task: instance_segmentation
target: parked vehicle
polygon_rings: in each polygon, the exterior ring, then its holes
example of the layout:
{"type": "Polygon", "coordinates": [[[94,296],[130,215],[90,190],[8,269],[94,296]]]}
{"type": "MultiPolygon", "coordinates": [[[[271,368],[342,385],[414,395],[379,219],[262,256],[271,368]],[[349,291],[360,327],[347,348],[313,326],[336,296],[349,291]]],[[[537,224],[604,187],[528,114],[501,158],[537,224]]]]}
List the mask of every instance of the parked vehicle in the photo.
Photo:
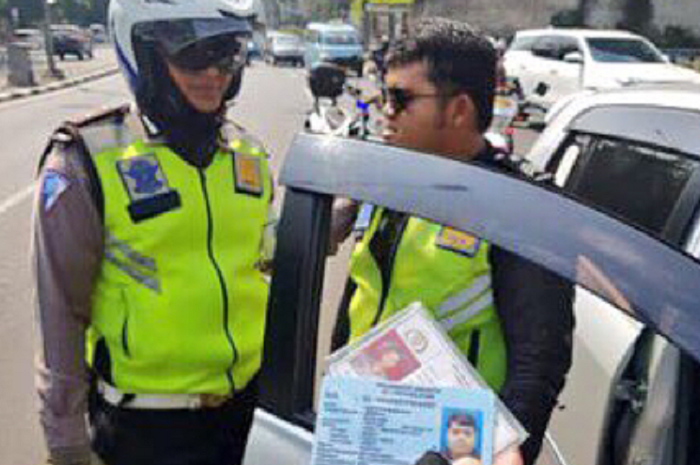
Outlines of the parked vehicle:
{"type": "Polygon", "coordinates": [[[76,56],[80,61],[86,58],[93,58],[93,46],[91,34],[77,26],[71,25],[52,25],[51,28],[54,55],[58,55],[62,61],[68,55],[76,56]]]}
{"type": "Polygon", "coordinates": [[[691,82],[700,83],[700,73],[671,64],[652,43],[640,36],[625,31],[551,28],[552,29],[518,31],[504,56],[504,65],[508,76],[518,79],[528,101],[543,108],[548,108],[560,98],[584,89],[599,89],[620,87],[638,82],[691,82]]]}
{"type": "Polygon", "coordinates": [[[694,440],[700,418],[698,362],[700,358],[700,262],[700,149],[693,137],[700,121],[700,94],[698,90],[662,87],[605,92],[573,101],[556,118],[530,153],[534,161],[553,170],[561,191],[480,167],[361,140],[299,134],[291,146],[279,179],[286,188],[272,278],[263,371],[261,408],[257,410],[245,464],[308,464],[313,437],[315,384],[323,368],[316,357],[328,353],[319,330],[319,320],[334,317],[321,311],[321,295],[333,197],[345,197],[398,210],[470,232],[537,263],[577,283],[576,309],[577,323],[574,363],[563,397],[551,423],[543,463],[602,465],[645,463],[688,465],[700,463],[700,449],[694,440]]]}
{"type": "Polygon", "coordinates": [[[26,45],[31,50],[43,50],[45,41],[44,40],[44,36],[41,30],[35,29],[25,28],[27,29],[15,29],[13,32],[14,38],[14,42],[26,45]]]}
{"type": "Polygon", "coordinates": [[[255,59],[258,60],[262,59],[262,54],[259,44],[254,40],[252,39],[247,41],[246,48],[247,64],[250,64],[251,60],[255,59]]]}
{"type": "Polygon", "coordinates": [[[363,58],[363,50],[359,34],[353,26],[345,24],[310,23],[305,32],[305,48],[304,59],[306,67],[309,70],[321,62],[328,62],[343,66],[355,72],[358,76],[362,76],[363,58]]]}
{"type": "MultiPolygon", "coordinates": [[[[591,93],[573,98],[552,115],[548,127],[527,156],[535,165],[553,172],[557,184],[570,194],[632,224],[692,257],[700,257],[700,183],[700,149],[696,141],[696,129],[700,123],[700,86],[687,84],[647,85],[641,84],[632,88],[591,93]]],[[[681,331],[670,307],[660,303],[656,310],[667,320],[663,331],[672,336],[670,341],[658,335],[634,305],[625,304],[626,294],[621,288],[617,304],[627,308],[629,314],[621,313],[595,295],[583,289],[578,289],[575,309],[577,326],[574,353],[575,362],[550,425],[550,436],[561,455],[559,463],[575,465],[626,463],[698,463],[697,451],[689,444],[696,432],[685,421],[691,418],[697,421],[697,401],[689,402],[688,393],[696,388],[697,372],[693,362],[673,343],[673,334],[681,331]]],[[[676,278],[668,263],[648,264],[664,270],[666,281],[655,284],[675,289],[676,278]]],[[[624,253],[625,245],[609,243],[624,253]]],[[[639,267],[638,273],[652,272],[648,267],[639,267]]]]}
{"type": "Polygon", "coordinates": [[[266,45],[265,58],[268,63],[274,66],[283,63],[288,63],[292,65],[300,66],[304,66],[304,44],[300,37],[294,34],[277,32],[269,35],[266,41],[266,45]]]}

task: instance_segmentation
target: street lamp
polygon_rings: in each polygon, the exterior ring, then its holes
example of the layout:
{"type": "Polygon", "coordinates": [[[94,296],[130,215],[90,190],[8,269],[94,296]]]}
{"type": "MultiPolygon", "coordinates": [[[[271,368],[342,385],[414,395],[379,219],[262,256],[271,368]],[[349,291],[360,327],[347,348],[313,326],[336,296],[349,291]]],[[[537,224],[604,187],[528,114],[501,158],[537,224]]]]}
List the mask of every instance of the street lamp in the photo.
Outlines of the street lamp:
{"type": "Polygon", "coordinates": [[[62,72],[56,68],[53,51],[53,44],[51,28],[51,8],[56,2],[56,0],[45,0],[44,5],[44,28],[45,48],[47,59],[49,77],[63,78],[64,76],[62,72]]]}

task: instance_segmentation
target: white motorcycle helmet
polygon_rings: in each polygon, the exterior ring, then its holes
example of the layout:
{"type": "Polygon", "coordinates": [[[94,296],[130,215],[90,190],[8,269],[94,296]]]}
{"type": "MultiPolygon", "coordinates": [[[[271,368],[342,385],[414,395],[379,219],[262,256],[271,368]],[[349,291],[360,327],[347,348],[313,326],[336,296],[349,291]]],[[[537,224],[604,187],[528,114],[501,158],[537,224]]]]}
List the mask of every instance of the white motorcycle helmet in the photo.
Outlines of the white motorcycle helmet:
{"type": "Polygon", "coordinates": [[[163,119],[174,118],[192,109],[183,108],[187,103],[171,81],[164,64],[164,56],[176,57],[182,54],[196,63],[188,63],[194,69],[227,57],[231,59],[229,65],[234,77],[224,99],[232,99],[238,92],[246,57],[245,45],[252,32],[252,24],[258,14],[262,12],[259,0],[111,0],[109,8],[109,30],[120,67],[142,112],[157,122],[163,119]],[[182,53],[190,49],[191,53],[182,53]]]}

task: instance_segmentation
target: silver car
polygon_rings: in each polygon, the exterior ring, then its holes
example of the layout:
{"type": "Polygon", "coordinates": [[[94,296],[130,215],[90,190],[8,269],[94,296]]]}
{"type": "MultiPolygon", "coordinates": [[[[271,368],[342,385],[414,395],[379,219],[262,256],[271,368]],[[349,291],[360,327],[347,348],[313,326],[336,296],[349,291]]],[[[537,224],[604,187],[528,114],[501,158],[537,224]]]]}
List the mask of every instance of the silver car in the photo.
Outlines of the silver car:
{"type": "Polygon", "coordinates": [[[279,64],[286,63],[296,66],[304,66],[304,44],[300,37],[294,34],[279,33],[275,33],[269,35],[266,41],[265,60],[274,66],[279,64]]]}

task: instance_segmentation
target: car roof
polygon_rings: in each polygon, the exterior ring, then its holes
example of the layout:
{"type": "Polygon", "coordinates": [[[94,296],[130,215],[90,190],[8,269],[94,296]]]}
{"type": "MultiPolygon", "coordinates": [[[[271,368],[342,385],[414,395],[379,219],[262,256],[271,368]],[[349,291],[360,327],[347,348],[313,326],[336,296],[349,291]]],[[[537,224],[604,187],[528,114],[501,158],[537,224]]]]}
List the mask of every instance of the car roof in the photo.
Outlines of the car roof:
{"type": "Polygon", "coordinates": [[[578,114],[588,108],[609,105],[647,106],[695,111],[700,111],[700,85],[688,82],[674,82],[672,83],[638,83],[619,88],[601,90],[593,92],[584,92],[573,98],[565,108],[567,112],[578,114]]]}
{"type": "Polygon", "coordinates": [[[617,30],[597,29],[558,28],[546,28],[544,29],[538,29],[524,30],[516,32],[516,37],[522,37],[548,35],[557,35],[581,38],[641,38],[640,36],[626,31],[617,30]]]}

